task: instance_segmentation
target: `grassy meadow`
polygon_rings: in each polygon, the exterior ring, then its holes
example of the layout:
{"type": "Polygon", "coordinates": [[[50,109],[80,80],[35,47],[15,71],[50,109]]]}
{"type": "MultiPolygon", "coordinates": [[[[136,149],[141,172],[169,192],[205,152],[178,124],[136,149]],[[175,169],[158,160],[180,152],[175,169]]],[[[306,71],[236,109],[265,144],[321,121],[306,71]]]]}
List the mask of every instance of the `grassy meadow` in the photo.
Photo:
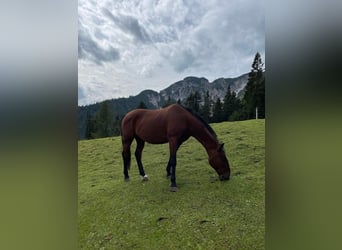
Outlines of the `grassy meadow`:
{"type": "Polygon", "coordinates": [[[219,181],[216,172],[208,163],[206,150],[192,137],[180,147],[177,156],[177,192],[170,192],[170,180],[166,178],[166,167],[169,155],[168,144],[158,145],[145,144],[142,160],[146,174],[150,177],[148,182],[142,182],[134,156],[135,141],[132,146],[132,160],[129,183],[124,181],[121,153],[121,137],[115,137],[78,142],[78,221],[79,249],[86,249],[247,249],[265,249],[265,120],[250,120],[237,122],[225,122],[211,125],[215,131],[220,141],[225,143],[225,148],[231,167],[231,180],[224,182],[219,181]]]}

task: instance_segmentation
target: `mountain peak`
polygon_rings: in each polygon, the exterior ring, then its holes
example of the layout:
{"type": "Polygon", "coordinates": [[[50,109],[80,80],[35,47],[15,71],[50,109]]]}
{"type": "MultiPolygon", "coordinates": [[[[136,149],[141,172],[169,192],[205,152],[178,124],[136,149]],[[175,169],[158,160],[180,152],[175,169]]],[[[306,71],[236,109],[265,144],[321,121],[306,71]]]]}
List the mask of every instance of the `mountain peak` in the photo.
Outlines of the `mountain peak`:
{"type": "MultiPolygon", "coordinates": [[[[150,109],[156,109],[162,107],[169,100],[184,102],[191,93],[198,92],[202,96],[208,92],[210,100],[215,101],[219,98],[223,100],[229,86],[238,96],[243,97],[243,92],[248,80],[248,73],[235,78],[219,78],[210,83],[207,78],[201,77],[189,76],[172,84],[159,92],[152,90],[144,90],[137,95],[126,98],[110,99],[110,104],[111,108],[117,116],[121,117],[129,111],[138,107],[141,101],[150,109]]],[[[93,116],[98,111],[100,104],[96,102],[96,104],[79,107],[78,118],[79,123],[78,133],[80,138],[84,137],[86,126],[86,121],[88,113],[93,116]]]]}
{"type": "Polygon", "coordinates": [[[186,76],[183,80],[183,81],[190,82],[197,82],[204,81],[208,82],[208,80],[206,78],[202,77],[188,76],[187,78],[186,76]]]}

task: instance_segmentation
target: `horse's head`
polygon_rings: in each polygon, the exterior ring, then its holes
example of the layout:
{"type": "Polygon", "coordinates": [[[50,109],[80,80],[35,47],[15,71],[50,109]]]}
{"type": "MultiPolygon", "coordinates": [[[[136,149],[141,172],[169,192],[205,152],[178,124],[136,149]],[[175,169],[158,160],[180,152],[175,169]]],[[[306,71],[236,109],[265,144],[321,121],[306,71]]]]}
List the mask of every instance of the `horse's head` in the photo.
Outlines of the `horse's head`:
{"type": "Polygon", "coordinates": [[[228,160],[223,149],[224,143],[220,144],[218,148],[210,153],[209,158],[209,164],[215,169],[218,174],[221,181],[224,180],[229,180],[230,176],[230,169],[228,160]]]}

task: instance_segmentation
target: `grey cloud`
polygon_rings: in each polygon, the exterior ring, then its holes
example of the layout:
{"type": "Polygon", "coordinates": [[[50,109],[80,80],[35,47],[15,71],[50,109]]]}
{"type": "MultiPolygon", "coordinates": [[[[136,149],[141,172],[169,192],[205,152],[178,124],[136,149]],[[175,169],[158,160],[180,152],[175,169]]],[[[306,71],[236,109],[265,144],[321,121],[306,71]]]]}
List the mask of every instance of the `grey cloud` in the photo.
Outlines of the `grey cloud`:
{"type": "Polygon", "coordinates": [[[86,99],[84,98],[86,97],[83,90],[80,86],[79,84],[78,87],[78,100],[86,99]]]}
{"type": "MultiPolygon", "coordinates": [[[[165,59],[168,60],[176,72],[181,73],[188,71],[206,71],[208,76],[210,74],[222,74],[227,67],[243,73],[249,68],[245,66],[244,58],[254,55],[257,51],[261,51],[264,46],[264,26],[263,15],[259,15],[259,12],[255,13],[245,9],[239,6],[236,13],[229,9],[230,4],[219,7],[215,5],[206,12],[204,16],[203,22],[194,23],[196,26],[190,29],[180,27],[181,37],[179,42],[176,46],[172,46],[172,51],[178,51],[171,56],[166,55],[165,59]],[[252,17],[247,19],[242,17],[248,14],[252,17]]],[[[186,18],[191,20],[187,14],[186,18]]]]}
{"type": "Polygon", "coordinates": [[[85,58],[89,59],[93,61],[97,64],[100,65],[104,62],[117,61],[120,57],[118,50],[110,46],[108,49],[104,49],[99,46],[83,28],[82,27],[79,29],[78,36],[78,55],[79,59],[85,59],[85,58]]]}
{"type": "Polygon", "coordinates": [[[183,50],[178,53],[170,59],[170,61],[172,65],[176,72],[180,73],[184,71],[192,66],[196,59],[196,57],[191,50],[187,49],[189,50],[183,50]]]}
{"type": "Polygon", "coordinates": [[[84,100],[103,97],[103,86],[89,87],[89,78],[93,77],[109,86],[108,91],[113,96],[130,95],[137,89],[129,87],[128,82],[133,85],[141,82],[147,88],[170,81],[180,79],[187,75],[195,75],[204,76],[212,80],[221,77],[235,76],[249,71],[255,52],[259,51],[264,58],[265,35],[264,6],[256,1],[220,1],[216,0],[208,1],[161,1],[157,2],[148,0],[134,1],[86,1],[83,7],[79,8],[79,20],[83,22],[79,35],[79,57],[94,61],[100,66],[98,71],[86,63],[81,62],[81,80],[85,82],[83,90],[85,96],[84,100]],[[112,87],[119,83],[122,93],[118,94],[112,87]],[[120,61],[116,61],[115,65],[110,65],[111,61],[118,60],[120,55],[120,61]],[[101,63],[107,61],[107,67],[101,67],[101,63]],[[111,74],[102,74],[106,70],[111,74]],[[117,70],[117,74],[112,74],[113,70],[117,70]],[[102,47],[107,44],[113,47],[102,47]],[[96,92],[97,88],[102,91],[96,92]]]}
{"type": "Polygon", "coordinates": [[[102,13],[110,19],[113,23],[119,27],[122,31],[130,33],[135,39],[141,42],[146,43],[150,42],[151,40],[146,30],[140,24],[137,19],[131,16],[123,15],[118,16],[114,16],[108,9],[104,8],[103,7],[102,12],[102,13]]]}
{"type": "Polygon", "coordinates": [[[96,16],[93,16],[92,19],[94,23],[94,24],[99,25],[103,25],[104,24],[104,20],[103,19],[96,16]]]}
{"type": "Polygon", "coordinates": [[[100,40],[108,40],[108,36],[104,35],[102,31],[100,29],[96,28],[94,33],[95,37],[99,39],[100,40]]]}

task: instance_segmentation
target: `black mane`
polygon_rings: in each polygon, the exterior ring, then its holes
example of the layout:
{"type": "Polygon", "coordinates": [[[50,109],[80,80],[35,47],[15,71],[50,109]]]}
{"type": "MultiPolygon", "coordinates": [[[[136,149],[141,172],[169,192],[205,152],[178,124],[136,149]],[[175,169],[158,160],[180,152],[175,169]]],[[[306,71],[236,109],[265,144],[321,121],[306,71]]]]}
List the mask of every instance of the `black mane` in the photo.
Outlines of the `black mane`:
{"type": "Polygon", "coordinates": [[[201,122],[216,139],[217,139],[217,136],[215,132],[209,124],[197,113],[191,109],[182,105],[179,105],[183,108],[189,112],[201,122]]]}

